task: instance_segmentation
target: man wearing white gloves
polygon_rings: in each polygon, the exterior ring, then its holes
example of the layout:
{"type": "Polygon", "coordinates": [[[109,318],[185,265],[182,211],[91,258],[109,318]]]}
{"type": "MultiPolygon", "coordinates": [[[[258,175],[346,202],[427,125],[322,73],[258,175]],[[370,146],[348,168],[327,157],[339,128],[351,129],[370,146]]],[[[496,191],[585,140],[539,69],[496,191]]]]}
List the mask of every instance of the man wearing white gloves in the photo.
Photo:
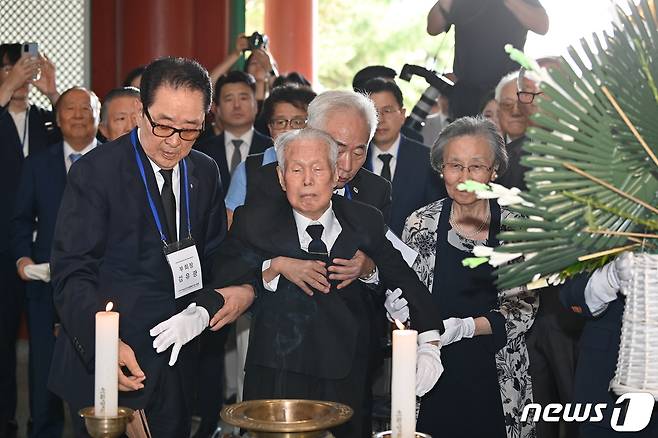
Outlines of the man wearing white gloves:
{"type": "MultiPolygon", "coordinates": [[[[624,252],[612,261],[590,274],[581,274],[568,281],[560,290],[560,297],[563,304],[573,312],[587,319],[581,339],[575,379],[574,403],[606,404],[602,421],[580,423],[580,438],[610,438],[624,435],[611,429],[611,416],[618,396],[609,390],[609,385],[614,375],[617,362],[626,294],[630,291],[629,286],[633,271],[633,259],[630,253],[624,252]]],[[[649,425],[640,432],[632,433],[634,437],[646,438],[658,436],[658,411],[655,407],[649,425]]]]}
{"type": "Polygon", "coordinates": [[[51,261],[54,301],[63,328],[56,342],[49,382],[50,389],[70,404],[76,437],[87,436],[83,424],[76,414],[79,409],[94,404],[94,315],[111,300],[120,316],[118,355],[119,405],[145,411],[152,437],[189,437],[191,425],[191,407],[197,382],[196,371],[198,346],[193,340],[210,325],[214,330],[232,321],[251,304],[254,294],[251,285],[223,287],[217,293],[206,285],[223,286],[208,268],[210,259],[221,245],[227,229],[225,211],[217,166],[210,158],[191,149],[195,139],[201,134],[205,115],[210,103],[211,86],[207,72],[195,61],[179,58],[162,58],[152,62],[143,73],[141,84],[142,111],[136,129],[112,142],[97,148],[81,158],[71,167],[56,223],[51,261]]]}

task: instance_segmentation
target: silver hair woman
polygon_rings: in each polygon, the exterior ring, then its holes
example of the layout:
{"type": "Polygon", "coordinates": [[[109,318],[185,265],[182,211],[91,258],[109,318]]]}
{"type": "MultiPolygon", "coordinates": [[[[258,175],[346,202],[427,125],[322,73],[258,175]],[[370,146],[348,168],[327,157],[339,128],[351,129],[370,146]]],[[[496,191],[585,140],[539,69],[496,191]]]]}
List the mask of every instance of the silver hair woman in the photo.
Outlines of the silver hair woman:
{"type": "Polygon", "coordinates": [[[468,179],[488,184],[507,168],[507,156],[504,144],[493,123],[483,118],[465,117],[455,121],[442,130],[431,151],[431,165],[441,174],[448,194],[447,198],[432,203],[416,211],[407,219],[402,239],[419,254],[413,268],[438,302],[446,330],[442,337],[442,358],[445,370],[435,387],[422,398],[417,430],[436,436],[534,437],[533,424],[520,424],[518,414],[526,404],[532,401],[525,334],[532,324],[539,303],[527,290],[499,291],[495,288],[492,267],[486,264],[473,269],[465,267],[460,262],[471,255],[475,245],[498,246],[497,234],[502,230],[501,222],[513,214],[492,201],[479,199],[472,193],[460,191],[457,186],[468,179]]]}

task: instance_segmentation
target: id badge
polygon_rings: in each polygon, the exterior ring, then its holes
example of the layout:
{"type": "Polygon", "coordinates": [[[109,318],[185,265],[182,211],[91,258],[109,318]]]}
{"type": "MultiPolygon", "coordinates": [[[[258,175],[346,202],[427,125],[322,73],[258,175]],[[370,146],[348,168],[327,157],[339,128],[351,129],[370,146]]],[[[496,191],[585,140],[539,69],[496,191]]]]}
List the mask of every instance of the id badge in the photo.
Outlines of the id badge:
{"type": "Polygon", "coordinates": [[[193,237],[189,237],[180,241],[168,245],[164,248],[164,252],[171,269],[173,276],[175,298],[177,299],[203,288],[201,264],[193,237]]]}

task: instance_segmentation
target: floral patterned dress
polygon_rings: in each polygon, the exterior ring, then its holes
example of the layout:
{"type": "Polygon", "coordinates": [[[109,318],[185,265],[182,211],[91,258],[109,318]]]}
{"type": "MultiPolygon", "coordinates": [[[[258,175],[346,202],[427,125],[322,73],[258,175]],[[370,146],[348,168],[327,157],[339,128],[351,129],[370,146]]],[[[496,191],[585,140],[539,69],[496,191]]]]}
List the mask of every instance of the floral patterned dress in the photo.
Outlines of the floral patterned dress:
{"type": "MultiPolygon", "coordinates": [[[[517,288],[498,292],[497,307],[493,310],[503,316],[506,335],[506,343],[495,355],[495,365],[497,373],[505,425],[505,430],[508,438],[532,438],[536,437],[534,423],[520,423],[521,413],[525,405],[532,402],[532,387],[528,370],[529,362],[525,340],[525,336],[534,321],[539,302],[537,295],[522,288],[517,288]]],[[[432,291],[435,276],[437,241],[437,229],[445,199],[430,204],[416,211],[407,219],[402,237],[404,242],[419,253],[413,267],[422,282],[432,291]]],[[[451,229],[448,233],[448,243],[462,251],[470,252],[475,245],[487,243],[483,241],[475,241],[464,238],[451,229]]],[[[509,210],[501,209],[500,222],[515,215],[509,210]]],[[[477,413],[472,418],[477,421],[477,413]]],[[[501,224],[501,230],[506,229],[501,224]]]]}

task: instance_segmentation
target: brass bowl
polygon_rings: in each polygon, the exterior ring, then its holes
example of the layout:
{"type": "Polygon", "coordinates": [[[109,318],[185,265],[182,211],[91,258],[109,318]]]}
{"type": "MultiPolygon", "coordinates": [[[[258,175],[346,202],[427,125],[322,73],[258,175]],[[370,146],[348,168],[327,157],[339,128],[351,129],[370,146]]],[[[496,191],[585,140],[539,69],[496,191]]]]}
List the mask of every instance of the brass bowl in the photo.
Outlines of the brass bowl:
{"type": "Polygon", "coordinates": [[[112,438],[119,437],[125,432],[126,426],[133,416],[133,410],[128,408],[120,407],[119,406],[117,416],[108,417],[104,416],[95,416],[94,407],[87,407],[78,412],[80,416],[84,418],[86,430],[94,438],[112,438]]]}
{"type": "Polygon", "coordinates": [[[224,407],[221,412],[221,418],[227,423],[247,430],[250,436],[256,438],[315,438],[332,436],[327,430],[342,424],[349,420],[353,414],[353,409],[343,404],[325,401],[285,399],[275,399],[273,400],[252,400],[224,407]]]}
{"type": "MultiPolygon", "coordinates": [[[[392,434],[391,430],[387,431],[385,431],[373,434],[373,438],[391,438],[392,434]]],[[[415,438],[432,438],[431,435],[419,432],[415,432],[415,438]]]]}

